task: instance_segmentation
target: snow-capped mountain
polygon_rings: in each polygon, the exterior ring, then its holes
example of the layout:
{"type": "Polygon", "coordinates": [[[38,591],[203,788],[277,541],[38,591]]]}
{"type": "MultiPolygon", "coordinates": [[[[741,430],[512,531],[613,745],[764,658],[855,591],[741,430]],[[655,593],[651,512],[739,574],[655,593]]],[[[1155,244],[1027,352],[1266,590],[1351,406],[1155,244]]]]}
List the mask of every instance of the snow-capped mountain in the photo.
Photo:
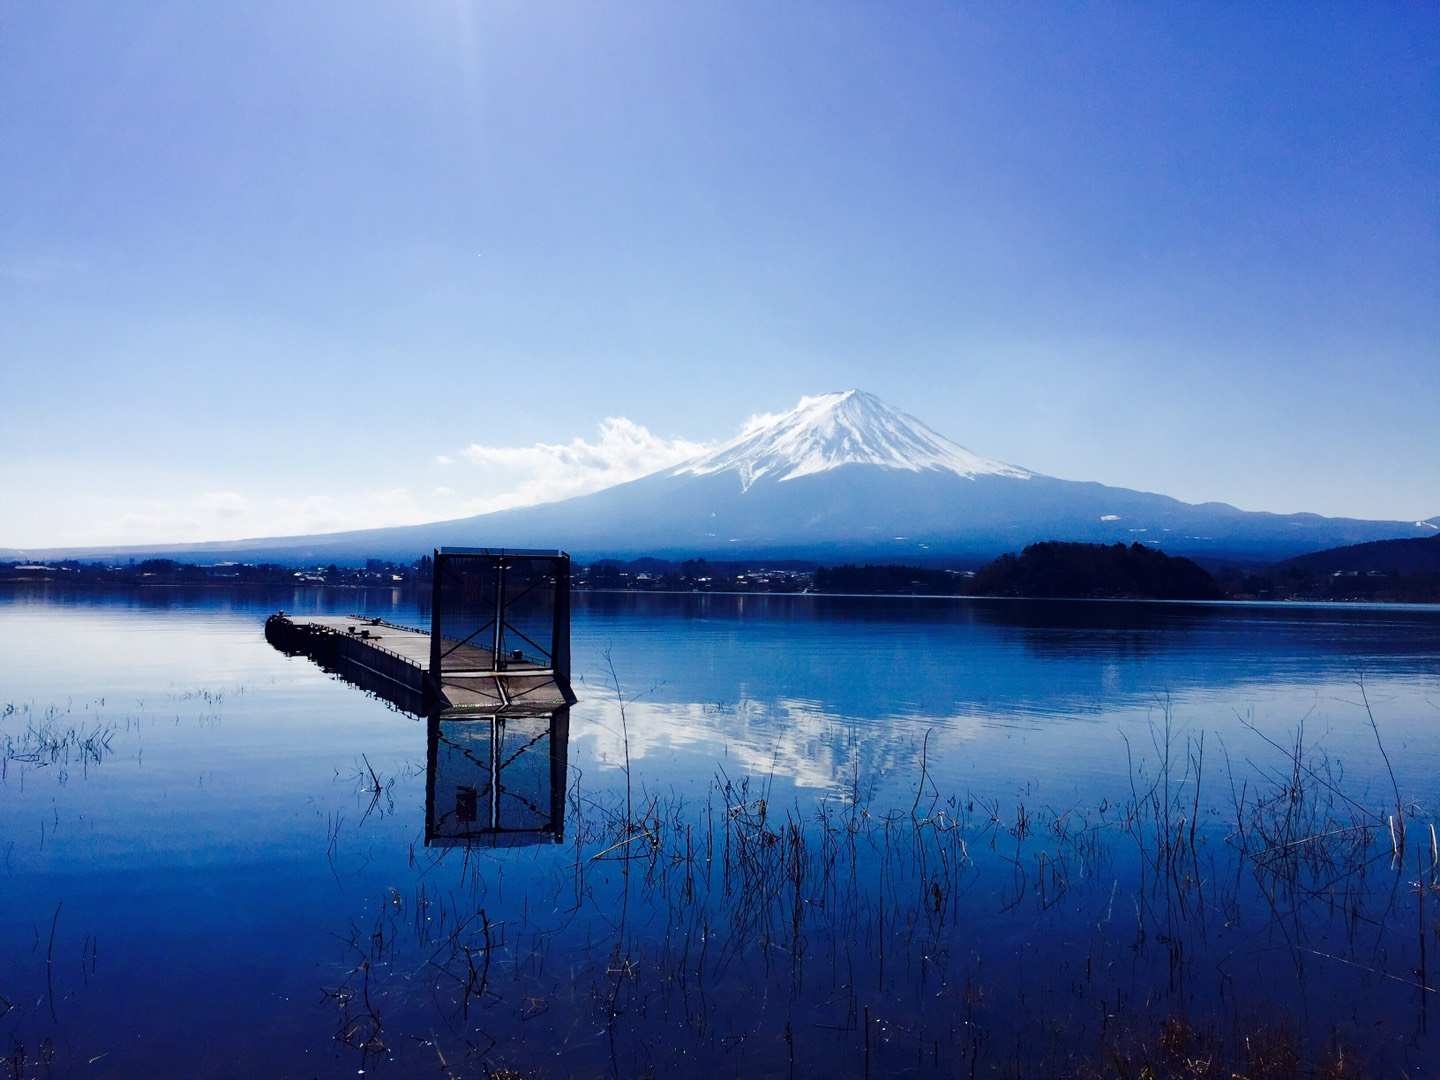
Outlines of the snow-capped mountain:
{"type": "Polygon", "coordinates": [[[754,418],[737,438],[710,453],[672,469],[669,476],[704,476],[733,471],[739,478],[743,491],[766,476],[782,482],[824,472],[846,465],[870,465],[907,472],[940,471],[962,477],[1003,476],[1024,479],[1034,475],[1027,470],[977,455],[935,432],[915,418],[896,411],[872,395],[855,389],[804,398],[791,411],[754,418]]]}
{"type": "Polygon", "coordinates": [[[1269,561],[1370,540],[1436,535],[1440,517],[1418,522],[1376,521],[1249,512],[1221,503],[1190,504],[1159,494],[1051,477],[981,456],[860,390],[803,398],[793,410],[752,419],[737,438],[686,463],[584,496],[463,519],[356,532],[205,544],[65,552],[74,555],[137,554],[338,562],[378,557],[411,558],[435,546],[563,547],[581,558],[640,555],[891,560],[942,558],[979,562],[1041,539],[1146,543],[1191,556],[1269,561]]]}

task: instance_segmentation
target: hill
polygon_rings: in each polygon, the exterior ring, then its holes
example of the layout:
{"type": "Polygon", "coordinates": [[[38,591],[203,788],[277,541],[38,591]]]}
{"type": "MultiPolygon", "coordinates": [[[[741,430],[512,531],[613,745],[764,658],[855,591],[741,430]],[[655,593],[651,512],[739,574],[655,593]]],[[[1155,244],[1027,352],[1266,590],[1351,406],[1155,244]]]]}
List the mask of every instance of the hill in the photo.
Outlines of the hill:
{"type": "Polygon", "coordinates": [[[1362,573],[1377,572],[1388,574],[1440,574],[1440,534],[1429,538],[1384,540],[1346,546],[1313,553],[1286,560],[1277,569],[1295,569],[1307,572],[1331,573],[1353,571],[1362,573]]]}
{"type": "Polygon", "coordinates": [[[983,595],[1060,598],[1141,598],[1198,600],[1219,598],[1222,594],[1214,579],[1202,568],[1187,558],[1171,556],[1137,543],[1104,545],[1057,542],[1044,542],[1028,546],[1020,555],[1004,555],[977,572],[973,585],[975,593],[983,595]]]}

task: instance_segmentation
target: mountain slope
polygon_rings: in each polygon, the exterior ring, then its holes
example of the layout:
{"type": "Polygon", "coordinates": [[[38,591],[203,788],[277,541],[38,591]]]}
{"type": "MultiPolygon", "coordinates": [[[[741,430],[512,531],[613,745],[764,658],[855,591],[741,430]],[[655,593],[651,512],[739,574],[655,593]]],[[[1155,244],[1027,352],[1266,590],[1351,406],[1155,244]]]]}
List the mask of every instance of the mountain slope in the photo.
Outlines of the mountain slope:
{"type": "Polygon", "coordinates": [[[1440,574],[1440,535],[1427,538],[1411,539],[1381,540],[1317,552],[1287,560],[1280,568],[1292,567],[1307,572],[1332,572],[1353,571],[1362,573],[1374,571],[1397,574],[1440,574]]]}
{"type": "Polygon", "coordinates": [[[1190,556],[1270,561],[1330,547],[1382,539],[1435,535],[1438,522],[1390,522],[1248,512],[1222,503],[1190,504],[1162,495],[1051,477],[977,455],[867,393],[848,391],[803,399],[793,411],[754,420],[735,440],[685,464],[588,495],[452,521],[335,534],[203,544],[72,550],[74,556],[162,554],[190,557],[344,562],[371,557],[412,558],[436,545],[564,547],[582,558],[651,554],[874,559],[960,558],[979,562],[1041,540],[1143,543],[1190,556]]]}

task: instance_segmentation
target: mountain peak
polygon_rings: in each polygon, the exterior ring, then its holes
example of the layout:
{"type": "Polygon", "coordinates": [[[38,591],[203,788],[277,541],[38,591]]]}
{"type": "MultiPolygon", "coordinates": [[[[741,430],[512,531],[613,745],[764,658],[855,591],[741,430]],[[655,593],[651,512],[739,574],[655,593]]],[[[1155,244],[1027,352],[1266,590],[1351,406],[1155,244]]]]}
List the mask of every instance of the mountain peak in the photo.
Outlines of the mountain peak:
{"type": "Polygon", "coordinates": [[[1026,479],[1033,475],[1029,471],[978,455],[937,433],[913,417],[896,410],[871,393],[855,389],[804,397],[788,412],[753,417],[737,438],[701,457],[675,468],[671,475],[707,475],[723,472],[738,473],[743,491],[764,477],[782,482],[855,464],[912,472],[934,470],[969,478],[987,475],[1026,479]]]}

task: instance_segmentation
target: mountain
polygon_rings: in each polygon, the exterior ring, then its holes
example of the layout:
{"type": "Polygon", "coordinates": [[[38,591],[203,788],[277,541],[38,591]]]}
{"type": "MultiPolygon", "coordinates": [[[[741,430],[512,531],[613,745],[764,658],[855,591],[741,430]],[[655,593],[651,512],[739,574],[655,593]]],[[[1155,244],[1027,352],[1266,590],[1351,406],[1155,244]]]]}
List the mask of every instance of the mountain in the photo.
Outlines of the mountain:
{"type": "Polygon", "coordinates": [[[1224,503],[1189,504],[1166,496],[1087,482],[1063,480],[977,455],[865,392],[851,390],[805,398],[789,412],[756,418],[731,442],[682,465],[584,496],[457,520],[344,533],[199,544],[21,553],[27,556],[179,555],[183,557],[347,563],[370,556],[410,559],[436,545],[564,547],[581,558],[648,554],[889,560],[962,559],[978,563],[1040,540],[1143,543],[1198,558],[1270,561],[1343,544],[1435,534],[1440,522],[1371,521],[1242,511],[1224,503]]]}
{"type": "Polygon", "coordinates": [[[1427,538],[1372,541],[1318,552],[1293,558],[1281,564],[1277,569],[1295,569],[1309,573],[1332,573],[1343,572],[1399,574],[1440,574],[1440,534],[1427,538]]]}
{"type": "Polygon", "coordinates": [[[1027,470],[976,455],[925,426],[920,421],[892,409],[872,395],[856,390],[803,398],[796,408],[786,413],[758,418],[735,440],[706,455],[670,470],[669,476],[708,476],[729,472],[739,477],[742,493],[766,477],[777,483],[826,472],[846,465],[867,465],[900,472],[939,472],[970,479],[980,476],[1000,476],[1025,480],[1035,475],[1027,470]]]}

